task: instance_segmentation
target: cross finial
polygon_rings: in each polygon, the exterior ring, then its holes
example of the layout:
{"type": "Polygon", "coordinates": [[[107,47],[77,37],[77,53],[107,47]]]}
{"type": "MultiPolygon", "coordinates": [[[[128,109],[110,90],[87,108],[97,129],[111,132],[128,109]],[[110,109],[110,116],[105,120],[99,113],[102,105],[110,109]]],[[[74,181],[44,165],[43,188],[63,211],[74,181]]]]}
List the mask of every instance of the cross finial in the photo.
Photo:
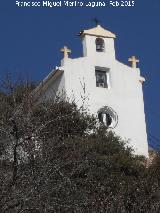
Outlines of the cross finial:
{"type": "Polygon", "coordinates": [[[65,46],[59,50],[64,53],[64,59],[68,58],[68,53],[71,53],[71,50],[66,47],[68,46],[65,46]]]}
{"type": "Polygon", "coordinates": [[[133,68],[137,68],[137,63],[139,62],[138,58],[137,60],[135,56],[133,56],[127,60],[130,62],[131,62],[132,69],[133,68]]]}
{"type": "Polygon", "coordinates": [[[96,17],[92,20],[95,22],[96,26],[98,26],[99,25],[101,21],[97,18],[96,17]]]}

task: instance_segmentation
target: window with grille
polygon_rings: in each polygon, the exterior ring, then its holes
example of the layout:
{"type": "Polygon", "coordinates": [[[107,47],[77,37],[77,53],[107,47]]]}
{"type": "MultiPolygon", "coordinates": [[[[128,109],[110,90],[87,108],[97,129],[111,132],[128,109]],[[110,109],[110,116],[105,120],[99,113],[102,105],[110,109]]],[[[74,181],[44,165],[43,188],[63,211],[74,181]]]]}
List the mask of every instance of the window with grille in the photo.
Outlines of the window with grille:
{"type": "Polygon", "coordinates": [[[109,69],[107,68],[100,67],[96,67],[95,69],[96,83],[96,87],[109,88],[110,86],[110,80],[109,69]]]}

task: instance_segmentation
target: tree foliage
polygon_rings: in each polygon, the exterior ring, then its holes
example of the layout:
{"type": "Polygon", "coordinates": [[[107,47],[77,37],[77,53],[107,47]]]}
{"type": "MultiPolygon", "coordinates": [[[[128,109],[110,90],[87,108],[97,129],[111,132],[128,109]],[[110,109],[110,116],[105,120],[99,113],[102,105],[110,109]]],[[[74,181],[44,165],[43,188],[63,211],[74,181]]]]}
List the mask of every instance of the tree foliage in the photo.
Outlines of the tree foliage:
{"type": "Polygon", "coordinates": [[[151,166],[147,168],[145,163],[146,159],[141,156],[137,156],[133,155],[132,148],[128,147],[126,142],[112,132],[109,132],[104,126],[98,125],[95,118],[78,109],[75,103],[70,103],[59,98],[53,101],[39,102],[32,96],[33,84],[26,84],[22,83],[14,85],[7,81],[7,87],[0,92],[0,190],[0,213],[22,213],[78,212],[94,213],[105,212],[160,212],[160,194],[159,190],[160,182],[160,158],[158,154],[151,166]]]}

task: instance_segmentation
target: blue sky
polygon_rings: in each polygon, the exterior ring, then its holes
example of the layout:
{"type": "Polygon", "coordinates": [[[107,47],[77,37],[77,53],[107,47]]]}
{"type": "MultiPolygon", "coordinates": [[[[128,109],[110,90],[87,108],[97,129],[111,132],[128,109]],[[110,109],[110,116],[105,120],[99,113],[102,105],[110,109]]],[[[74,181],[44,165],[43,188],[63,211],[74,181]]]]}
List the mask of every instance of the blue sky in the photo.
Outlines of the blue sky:
{"type": "MultiPolygon", "coordinates": [[[[77,35],[80,30],[94,27],[95,25],[92,19],[96,17],[101,20],[101,25],[118,35],[115,43],[117,59],[127,64],[128,57],[135,54],[140,60],[139,66],[141,70],[141,74],[147,79],[144,85],[144,95],[147,126],[147,131],[151,142],[160,142],[160,128],[159,124],[160,114],[160,94],[159,90],[160,78],[160,14],[160,0],[135,0],[135,7],[115,7],[109,6],[109,0],[104,0],[108,6],[104,8],[72,7],[73,8],[61,7],[48,8],[46,7],[31,7],[25,8],[16,6],[16,0],[1,0],[0,5],[0,78],[2,78],[6,72],[10,72],[16,75],[28,76],[32,79],[40,81],[56,66],[60,65],[62,55],[58,50],[65,45],[72,49],[72,53],[71,57],[75,58],[82,55],[82,48],[80,39],[77,35]]],[[[87,0],[81,0],[85,3],[87,0]]]]}

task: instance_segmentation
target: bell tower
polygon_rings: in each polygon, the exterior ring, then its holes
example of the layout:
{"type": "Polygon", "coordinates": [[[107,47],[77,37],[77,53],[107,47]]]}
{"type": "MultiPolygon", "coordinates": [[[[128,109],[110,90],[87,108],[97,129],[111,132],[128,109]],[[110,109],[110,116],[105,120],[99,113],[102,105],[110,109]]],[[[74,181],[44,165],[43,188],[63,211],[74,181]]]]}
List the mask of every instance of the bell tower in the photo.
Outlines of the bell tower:
{"type": "Polygon", "coordinates": [[[96,57],[100,55],[101,57],[104,55],[111,58],[111,59],[115,59],[115,55],[114,40],[116,37],[117,36],[113,33],[105,29],[98,24],[96,27],[88,30],[85,30],[81,31],[79,35],[80,35],[82,39],[83,51],[83,56],[86,57],[92,57],[96,56],[96,57]]]}

